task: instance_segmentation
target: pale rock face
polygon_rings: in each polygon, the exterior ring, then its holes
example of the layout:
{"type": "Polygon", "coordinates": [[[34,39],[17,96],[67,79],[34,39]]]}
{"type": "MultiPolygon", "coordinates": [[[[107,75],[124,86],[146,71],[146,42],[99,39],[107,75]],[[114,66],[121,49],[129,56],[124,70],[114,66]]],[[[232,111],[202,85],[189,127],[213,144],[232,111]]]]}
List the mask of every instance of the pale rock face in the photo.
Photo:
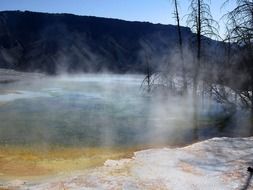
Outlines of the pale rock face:
{"type": "Polygon", "coordinates": [[[250,174],[247,170],[248,167],[253,165],[253,138],[216,138],[198,143],[182,148],[169,149],[171,148],[145,150],[135,153],[133,159],[125,159],[117,161],[110,160],[105,162],[104,166],[66,179],[60,180],[56,179],[50,182],[42,182],[39,184],[25,184],[20,186],[20,189],[34,189],[38,190],[51,189],[96,190],[94,189],[103,189],[107,190],[116,189],[135,190],[140,189],[155,190],[159,189],[178,190],[234,190],[253,189],[253,185],[251,185],[250,174]]]}

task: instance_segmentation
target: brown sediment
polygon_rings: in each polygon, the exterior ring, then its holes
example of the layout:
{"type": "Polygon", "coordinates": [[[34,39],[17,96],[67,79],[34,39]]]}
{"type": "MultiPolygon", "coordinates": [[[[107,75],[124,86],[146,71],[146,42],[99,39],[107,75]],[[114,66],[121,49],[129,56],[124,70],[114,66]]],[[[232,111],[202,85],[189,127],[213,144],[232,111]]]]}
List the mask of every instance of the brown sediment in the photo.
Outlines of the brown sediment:
{"type": "Polygon", "coordinates": [[[52,175],[56,175],[60,173],[67,173],[69,172],[83,170],[99,166],[102,166],[105,161],[109,159],[115,159],[128,158],[133,156],[133,152],[140,150],[136,148],[126,148],[122,149],[118,148],[74,148],[68,148],[56,147],[52,148],[28,147],[0,146],[0,179],[13,179],[17,178],[22,179],[30,179],[39,177],[43,177],[52,175]]]}

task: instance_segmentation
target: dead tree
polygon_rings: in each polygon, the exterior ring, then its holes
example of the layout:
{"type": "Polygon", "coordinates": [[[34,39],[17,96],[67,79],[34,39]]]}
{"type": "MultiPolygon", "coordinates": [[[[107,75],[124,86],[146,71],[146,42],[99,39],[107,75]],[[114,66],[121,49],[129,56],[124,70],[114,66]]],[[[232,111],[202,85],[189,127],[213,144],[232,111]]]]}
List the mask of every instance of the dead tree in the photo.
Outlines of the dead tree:
{"type": "Polygon", "coordinates": [[[186,74],[186,70],[184,58],[183,45],[183,41],[181,27],[180,22],[179,9],[179,5],[178,0],[173,0],[174,6],[174,15],[176,20],[177,26],[178,36],[178,40],[179,48],[180,58],[182,70],[183,87],[183,91],[182,89],[183,95],[186,94],[187,90],[187,85],[188,87],[187,83],[186,74]]]}
{"type": "Polygon", "coordinates": [[[188,14],[187,23],[190,27],[196,34],[194,41],[195,46],[197,50],[196,55],[196,61],[194,65],[193,66],[193,97],[195,98],[197,97],[198,85],[200,70],[204,65],[201,64],[201,62],[203,51],[203,36],[209,37],[212,38],[218,38],[218,30],[219,26],[218,24],[212,17],[210,9],[209,4],[204,1],[206,0],[191,0],[191,3],[189,8],[190,10],[190,14],[188,14]]]}
{"type": "Polygon", "coordinates": [[[141,54],[141,58],[144,63],[145,67],[145,77],[143,81],[141,86],[144,87],[145,91],[147,91],[149,94],[152,90],[152,88],[154,84],[154,81],[152,79],[153,72],[152,71],[152,55],[151,55],[153,52],[154,51],[152,46],[149,42],[145,40],[141,40],[140,43],[140,44],[142,48],[141,54]]]}
{"type": "Polygon", "coordinates": [[[193,44],[194,44],[196,51],[195,62],[192,67],[193,69],[192,83],[193,93],[193,100],[194,114],[193,119],[195,123],[195,138],[197,138],[198,123],[197,119],[198,109],[198,88],[200,77],[200,72],[204,65],[200,63],[203,56],[203,36],[213,38],[218,36],[218,24],[212,17],[209,5],[205,0],[191,0],[189,8],[190,12],[187,16],[187,23],[193,31],[195,33],[196,33],[193,44]]]}
{"type": "MultiPolygon", "coordinates": [[[[229,34],[230,36],[231,42],[237,44],[237,54],[238,54],[236,62],[236,70],[240,71],[239,76],[236,80],[241,82],[237,82],[237,86],[233,86],[238,93],[238,96],[244,98],[240,100],[245,102],[253,115],[253,0],[236,0],[236,7],[231,11],[227,14],[225,16],[227,20],[227,26],[229,30],[229,34]]],[[[232,1],[231,0],[227,0],[226,2],[232,1]]]]}

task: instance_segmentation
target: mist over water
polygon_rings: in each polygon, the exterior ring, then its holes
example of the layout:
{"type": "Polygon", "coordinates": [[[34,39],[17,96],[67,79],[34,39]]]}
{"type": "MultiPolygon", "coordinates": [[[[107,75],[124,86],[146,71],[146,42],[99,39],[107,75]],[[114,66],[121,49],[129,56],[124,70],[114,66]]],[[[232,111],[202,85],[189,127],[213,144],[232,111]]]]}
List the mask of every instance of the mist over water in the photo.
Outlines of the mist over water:
{"type": "MultiPolygon", "coordinates": [[[[192,120],[192,102],[190,97],[185,97],[163,96],[158,93],[152,96],[146,93],[141,87],[144,76],[140,75],[116,75],[102,74],[96,75],[88,74],[84,75],[62,76],[42,79],[34,81],[30,81],[0,85],[0,133],[0,143],[4,145],[48,145],[94,147],[128,147],[139,146],[150,147],[172,145],[176,144],[179,145],[191,143],[195,141],[193,133],[194,127],[192,120]]],[[[235,118],[228,117],[222,122],[218,122],[217,116],[224,115],[226,118],[225,112],[219,105],[209,102],[208,109],[206,107],[202,109],[200,121],[201,124],[198,132],[199,140],[219,136],[243,136],[247,134],[248,130],[246,120],[235,122],[235,118]],[[244,127],[239,126],[244,122],[244,127]]]]}

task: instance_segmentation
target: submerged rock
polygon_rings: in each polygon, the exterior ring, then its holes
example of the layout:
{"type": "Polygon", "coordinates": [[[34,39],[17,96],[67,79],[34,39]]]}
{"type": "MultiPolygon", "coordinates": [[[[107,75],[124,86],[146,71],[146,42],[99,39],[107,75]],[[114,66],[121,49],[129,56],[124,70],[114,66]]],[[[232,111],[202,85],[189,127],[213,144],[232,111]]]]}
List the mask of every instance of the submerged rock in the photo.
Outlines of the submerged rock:
{"type": "Polygon", "coordinates": [[[252,174],[246,169],[250,166],[253,166],[253,138],[216,138],[198,143],[182,148],[173,148],[153,149],[137,152],[135,153],[133,158],[116,161],[107,161],[103,167],[91,170],[82,174],[77,174],[62,180],[56,179],[49,182],[42,182],[35,184],[25,184],[20,186],[20,189],[34,189],[38,190],[51,189],[71,189],[75,190],[84,189],[124,189],[128,190],[135,189],[153,189],[192,190],[190,189],[199,190],[217,190],[228,190],[253,189],[251,181],[252,174]]]}

